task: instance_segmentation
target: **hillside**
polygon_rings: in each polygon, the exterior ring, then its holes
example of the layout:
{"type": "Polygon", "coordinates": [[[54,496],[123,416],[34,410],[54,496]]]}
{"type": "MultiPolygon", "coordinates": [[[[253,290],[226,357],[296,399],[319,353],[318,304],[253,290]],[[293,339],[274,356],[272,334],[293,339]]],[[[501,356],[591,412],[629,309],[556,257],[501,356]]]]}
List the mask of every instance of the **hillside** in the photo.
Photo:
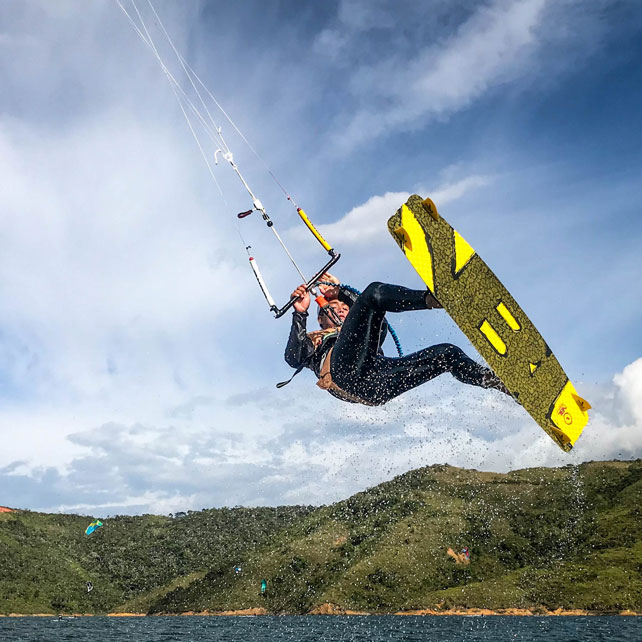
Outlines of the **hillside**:
{"type": "Polygon", "coordinates": [[[244,508],[203,510],[171,517],[149,515],[116,517],[103,520],[104,526],[88,537],[84,532],[92,517],[17,511],[0,513],[0,613],[28,613],[67,612],[100,613],[127,606],[132,611],[145,611],[151,599],[206,573],[213,565],[233,566],[250,551],[269,542],[276,532],[310,512],[311,507],[284,507],[274,508],[244,508]],[[86,582],[92,582],[94,589],[88,593],[86,582]]]}
{"type": "Polygon", "coordinates": [[[318,508],[226,509],[197,512],[181,519],[152,516],[113,518],[91,537],[83,535],[89,517],[21,512],[0,514],[0,567],[7,570],[0,577],[0,612],[51,612],[61,610],[96,612],[120,610],[151,612],[221,611],[260,607],[274,613],[306,613],[328,603],[354,611],[389,612],[436,607],[585,609],[606,612],[642,609],[642,460],[631,462],[596,462],[554,469],[534,468],[499,475],[441,465],[415,470],[335,504],[318,508]],[[471,560],[457,560],[447,554],[449,548],[457,554],[467,546],[471,560]],[[94,582],[94,591],[86,594],[86,580],[94,582]],[[267,591],[261,595],[261,580],[267,580],[267,591]]]}

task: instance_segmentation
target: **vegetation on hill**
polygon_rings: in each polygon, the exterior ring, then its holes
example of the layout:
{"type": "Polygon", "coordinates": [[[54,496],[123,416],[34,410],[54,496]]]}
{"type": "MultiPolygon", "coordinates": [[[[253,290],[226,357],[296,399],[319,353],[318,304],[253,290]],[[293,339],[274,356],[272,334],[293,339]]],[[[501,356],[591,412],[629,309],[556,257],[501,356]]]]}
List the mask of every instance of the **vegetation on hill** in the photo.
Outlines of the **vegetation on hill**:
{"type": "Polygon", "coordinates": [[[133,611],[145,612],[149,600],[206,573],[212,566],[221,564],[233,567],[247,552],[266,544],[276,532],[309,513],[313,507],[286,506],[275,508],[227,508],[198,511],[171,517],[149,515],[137,516],[119,516],[103,520],[104,526],[87,537],[84,530],[93,518],[85,516],[18,511],[0,514],[0,613],[72,612],[100,613],[127,606],[133,611]],[[91,582],[93,589],[88,591],[86,582],[91,582]]]}
{"type": "Polygon", "coordinates": [[[415,470],[331,506],[211,510],[191,513],[181,519],[153,516],[112,518],[90,538],[83,534],[89,517],[21,512],[0,514],[0,612],[98,612],[121,610],[153,613],[234,610],[261,607],[272,613],[306,613],[328,602],[342,609],[383,613],[426,608],[480,608],[583,609],[606,612],[642,609],[642,460],[631,462],[596,462],[554,469],[539,468],[496,474],[439,465],[415,470]],[[470,563],[460,563],[446,551],[461,551],[465,546],[470,552],[470,563]],[[89,579],[95,587],[89,594],[84,585],[89,579]],[[260,590],[263,579],[268,584],[265,593],[260,590]]]}

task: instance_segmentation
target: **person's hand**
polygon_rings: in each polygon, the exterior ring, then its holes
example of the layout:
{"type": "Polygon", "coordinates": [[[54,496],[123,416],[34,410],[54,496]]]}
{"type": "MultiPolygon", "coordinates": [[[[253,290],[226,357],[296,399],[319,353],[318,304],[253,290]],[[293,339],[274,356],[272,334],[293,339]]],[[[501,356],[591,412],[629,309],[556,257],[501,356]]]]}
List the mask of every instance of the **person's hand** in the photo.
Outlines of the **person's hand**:
{"type": "Polygon", "coordinates": [[[303,313],[307,311],[310,305],[310,296],[305,284],[302,284],[295,289],[292,293],[290,298],[292,299],[296,298],[297,299],[293,305],[294,310],[298,312],[303,313]]]}
{"type": "Polygon", "coordinates": [[[319,290],[326,300],[337,299],[339,294],[340,288],[338,287],[340,283],[339,279],[338,279],[329,273],[324,273],[318,280],[324,282],[329,282],[337,285],[329,285],[319,284],[319,290]]]}

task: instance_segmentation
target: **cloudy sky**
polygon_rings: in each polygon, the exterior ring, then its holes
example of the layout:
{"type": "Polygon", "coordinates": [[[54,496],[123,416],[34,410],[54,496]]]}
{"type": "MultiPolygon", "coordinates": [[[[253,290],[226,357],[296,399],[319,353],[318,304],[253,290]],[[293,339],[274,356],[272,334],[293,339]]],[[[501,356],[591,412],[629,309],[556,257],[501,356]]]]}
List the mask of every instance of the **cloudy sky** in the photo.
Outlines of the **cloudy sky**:
{"type": "MultiPolygon", "coordinates": [[[[413,468],[438,463],[498,471],[599,459],[642,457],[642,216],[642,6],[635,0],[471,0],[173,1],[121,0],[140,28],[141,16],[167,66],[190,95],[161,27],[259,154],[255,155],[219,110],[207,104],[243,172],[307,273],[322,265],[326,255],[306,233],[267,167],[342,253],[337,276],[361,290],[374,279],[420,287],[420,281],[387,233],[386,219],[413,193],[429,196],[498,274],[548,341],[581,394],[592,403],[591,421],[571,455],[561,452],[521,408],[499,393],[466,387],[447,375],[378,409],[342,404],[316,388],[308,371],[280,391],[274,386],[291,372],[282,357],[290,319],[273,320],[249,268],[234,216],[252,203],[228,164],[206,165],[163,70],[116,2],[109,0],[3,0],[0,9],[0,505],[92,514],[167,512],[217,506],[329,503],[413,468]]],[[[277,299],[283,301],[300,281],[259,219],[251,216],[239,225],[277,299]]],[[[479,358],[443,310],[397,315],[392,320],[406,352],[444,341],[457,343],[479,358]]],[[[203,150],[211,163],[215,147],[203,150]]]]}

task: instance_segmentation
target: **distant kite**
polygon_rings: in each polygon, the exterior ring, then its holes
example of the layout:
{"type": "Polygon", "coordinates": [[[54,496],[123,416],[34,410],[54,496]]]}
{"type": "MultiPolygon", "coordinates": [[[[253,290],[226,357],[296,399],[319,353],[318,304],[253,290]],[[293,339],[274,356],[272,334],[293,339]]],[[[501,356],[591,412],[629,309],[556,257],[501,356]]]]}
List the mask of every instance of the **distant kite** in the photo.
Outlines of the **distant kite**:
{"type": "Polygon", "coordinates": [[[94,520],[94,521],[90,523],[88,527],[86,528],[85,533],[86,535],[90,535],[99,528],[103,526],[103,523],[99,520],[94,520]]]}

